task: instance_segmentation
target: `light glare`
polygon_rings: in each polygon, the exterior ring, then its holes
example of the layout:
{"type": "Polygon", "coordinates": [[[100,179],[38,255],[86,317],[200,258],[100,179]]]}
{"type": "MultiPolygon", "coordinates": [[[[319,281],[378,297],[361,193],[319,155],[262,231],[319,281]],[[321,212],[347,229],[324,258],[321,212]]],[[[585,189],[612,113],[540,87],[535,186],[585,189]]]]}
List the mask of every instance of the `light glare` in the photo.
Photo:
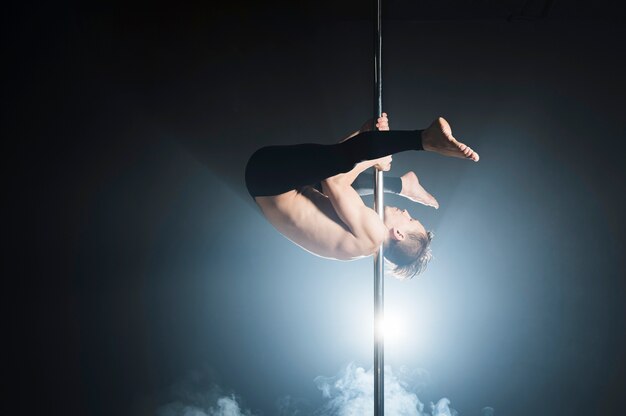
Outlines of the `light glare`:
{"type": "Polygon", "coordinates": [[[380,324],[381,334],[384,338],[386,345],[395,345],[399,344],[402,340],[405,329],[405,325],[403,320],[398,314],[392,313],[386,311],[384,318],[380,319],[380,324]]]}

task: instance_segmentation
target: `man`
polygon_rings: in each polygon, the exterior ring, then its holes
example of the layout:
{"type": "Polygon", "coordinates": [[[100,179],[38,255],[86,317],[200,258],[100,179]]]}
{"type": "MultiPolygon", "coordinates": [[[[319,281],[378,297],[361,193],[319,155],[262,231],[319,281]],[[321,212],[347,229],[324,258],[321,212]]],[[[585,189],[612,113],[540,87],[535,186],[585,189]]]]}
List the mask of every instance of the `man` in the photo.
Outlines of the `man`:
{"type": "MultiPolygon", "coordinates": [[[[393,272],[397,277],[410,278],[424,269],[431,256],[429,246],[432,234],[426,231],[422,224],[410,216],[406,210],[385,206],[383,222],[374,210],[366,206],[352,185],[361,173],[372,167],[386,171],[391,167],[391,154],[409,150],[432,151],[443,155],[479,161],[478,154],[452,136],[451,129],[446,120],[440,117],[425,130],[407,131],[389,131],[388,116],[384,112],[376,124],[378,131],[371,130],[366,126],[340,143],[333,145],[308,144],[264,147],[253,154],[246,168],[246,183],[249,191],[270,223],[287,238],[304,249],[318,256],[340,260],[351,260],[373,255],[383,243],[385,258],[395,265],[393,272]],[[321,181],[321,191],[311,186],[321,181]]],[[[402,176],[400,194],[425,205],[438,207],[436,200],[422,187],[414,174],[410,172],[402,176]]]]}

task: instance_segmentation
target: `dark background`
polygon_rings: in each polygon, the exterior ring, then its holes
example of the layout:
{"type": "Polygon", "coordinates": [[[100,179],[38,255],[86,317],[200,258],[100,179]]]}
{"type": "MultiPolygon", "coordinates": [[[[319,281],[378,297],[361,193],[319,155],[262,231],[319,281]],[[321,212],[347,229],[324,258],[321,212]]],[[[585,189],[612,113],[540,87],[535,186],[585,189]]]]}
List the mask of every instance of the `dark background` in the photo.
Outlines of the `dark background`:
{"type": "MultiPolygon", "coordinates": [[[[2,119],[6,199],[3,303],[7,329],[4,379],[10,388],[9,404],[31,413],[99,415],[148,415],[172,399],[169,388],[191,371],[200,371],[225,390],[238,393],[248,409],[267,415],[276,414],[276,399],[287,394],[314,402],[321,396],[312,383],[314,376],[334,374],[343,364],[354,359],[369,367],[371,265],[367,260],[344,264],[317,259],[290,244],[265,223],[244,190],[243,167],[252,150],[269,143],[331,142],[356,129],[372,112],[372,39],[369,2],[252,2],[237,1],[217,3],[25,4],[7,6],[3,14],[4,77],[2,119]],[[361,317],[366,329],[353,337],[350,332],[361,317]]],[[[479,414],[482,407],[492,406],[498,415],[559,414],[614,414],[621,409],[625,370],[625,157],[626,72],[624,12],[612,1],[385,1],[384,102],[393,128],[422,128],[440,114],[450,120],[456,134],[481,153],[481,163],[472,166],[431,155],[400,155],[393,160],[396,173],[414,169],[443,206],[437,213],[390,197],[389,202],[409,207],[437,233],[436,258],[423,279],[402,283],[389,281],[387,303],[406,295],[431,320],[411,332],[418,346],[388,359],[391,364],[428,368],[434,381],[418,395],[424,402],[447,396],[461,415],[479,414]]]]}

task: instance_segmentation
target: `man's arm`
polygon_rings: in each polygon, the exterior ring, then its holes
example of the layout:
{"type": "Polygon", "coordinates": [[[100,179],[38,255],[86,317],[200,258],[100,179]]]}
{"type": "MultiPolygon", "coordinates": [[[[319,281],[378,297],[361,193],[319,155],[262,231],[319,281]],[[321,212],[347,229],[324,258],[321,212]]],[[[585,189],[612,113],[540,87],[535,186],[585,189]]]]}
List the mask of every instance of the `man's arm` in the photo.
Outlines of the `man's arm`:
{"type": "Polygon", "coordinates": [[[351,171],[328,178],[322,182],[323,191],[328,197],[340,219],[346,224],[356,239],[356,243],[363,251],[368,251],[380,245],[384,239],[387,229],[375,211],[365,205],[361,198],[351,185],[359,174],[371,167],[375,166],[389,171],[391,163],[391,156],[379,159],[358,163],[351,171]]]}
{"type": "MultiPolygon", "coordinates": [[[[328,178],[322,182],[322,189],[329,199],[340,219],[347,225],[354,236],[359,249],[363,251],[368,251],[380,245],[384,239],[387,230],[377,213],[365,205],[357,192],[352,186],[359,174],[372,167],[386,171],[390,170],[392,157],[387,156],[383,158],[358,163],[351,171],[328,178]]],[[[376,128],[380,130],[389,130],[389,123],[387,114],[383,113],[374,123],[373,119],[367,121],[357,132],[342,141],[348,140],[361,132],[370,131],[376,128]]]]}

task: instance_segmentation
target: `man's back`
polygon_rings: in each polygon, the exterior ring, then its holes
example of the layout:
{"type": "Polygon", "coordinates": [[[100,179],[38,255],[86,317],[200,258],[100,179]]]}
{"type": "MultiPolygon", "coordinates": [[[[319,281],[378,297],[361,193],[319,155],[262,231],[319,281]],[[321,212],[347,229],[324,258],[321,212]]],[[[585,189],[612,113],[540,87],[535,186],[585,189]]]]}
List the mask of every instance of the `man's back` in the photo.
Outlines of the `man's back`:
{"type": "Polygon", "coordinates": [[[295,190],[276,196],[254,198],[268,220],[280,233],[299,246],[312,253],[322,257],[340,260],[351,260],[371,255],[383,241],[385,234],[380,234],[380,241],[370,241],[370,239],[357,239],[347,226],[338,216],[328,197],[312,187],[306,186],[299,192],[295,190]]]}

